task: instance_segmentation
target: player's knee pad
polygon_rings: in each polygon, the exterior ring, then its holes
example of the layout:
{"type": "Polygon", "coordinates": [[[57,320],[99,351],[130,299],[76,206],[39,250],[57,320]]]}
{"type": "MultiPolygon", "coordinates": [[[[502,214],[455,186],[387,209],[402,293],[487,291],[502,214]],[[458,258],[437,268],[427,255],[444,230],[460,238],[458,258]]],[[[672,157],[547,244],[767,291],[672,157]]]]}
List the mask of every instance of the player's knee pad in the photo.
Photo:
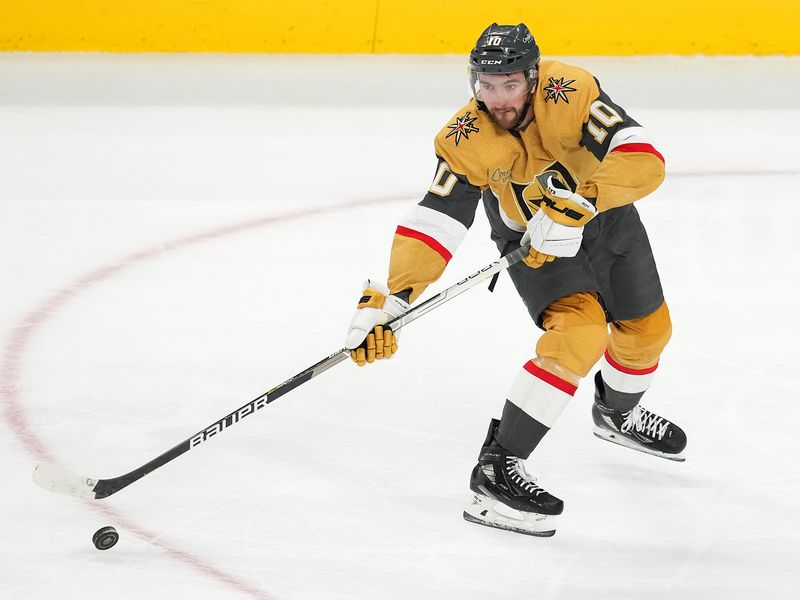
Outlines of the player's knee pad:
{"type": "Polygon", "coordinates": [[[584,377],[604,352],[608,342],[608,329],[604,310],[594,294],[583,292],[562,298],[551,304],[543,313],[542,321],[545,331],[538,341],[536,349],[539,357],[552,360],[579,376],[584,377]]]}
{"type": "Polygon", "coordinates": [[[665,302],[652,313],[642,318],[617,322],[612,324],[608,347],[609,352],[614,360],[628,367],[636,369],[647,368],[656,364],[663,350],[671,337],[672,327],[668,308],[665,302]]]}

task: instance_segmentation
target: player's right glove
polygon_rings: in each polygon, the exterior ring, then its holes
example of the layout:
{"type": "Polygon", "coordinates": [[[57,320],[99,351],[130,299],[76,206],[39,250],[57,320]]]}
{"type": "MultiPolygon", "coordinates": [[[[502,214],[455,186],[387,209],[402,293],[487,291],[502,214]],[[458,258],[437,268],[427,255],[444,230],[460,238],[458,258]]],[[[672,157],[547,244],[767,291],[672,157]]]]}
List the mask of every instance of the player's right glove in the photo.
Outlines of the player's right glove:
{"type": "Polygon", "coordinates": [[[558,257],[575,257],[582,243],[583,227],[598,213],[593,204],[580,195],[567,189],[554,175],[547,173],[536,177],[537,183],[541,190],[542,196],[540,207],[527,224],[526,232],[521,241],[521,245],[531,244],[530,254],[522,260],[529,266],[536,269],[558,257]]]}
{"type": "Polygon", "coordinates": [[[391,358],[398,350],[397,337],[390,328],[384,327],[385,323],[405,313],[409,308],[409,304],[397,296],[390,295],[387,285],[367,279],[364,284],[364,290],[347,332],[345,347],[351,350],[351,359],[360,366],[379,360],[391,358]]]}

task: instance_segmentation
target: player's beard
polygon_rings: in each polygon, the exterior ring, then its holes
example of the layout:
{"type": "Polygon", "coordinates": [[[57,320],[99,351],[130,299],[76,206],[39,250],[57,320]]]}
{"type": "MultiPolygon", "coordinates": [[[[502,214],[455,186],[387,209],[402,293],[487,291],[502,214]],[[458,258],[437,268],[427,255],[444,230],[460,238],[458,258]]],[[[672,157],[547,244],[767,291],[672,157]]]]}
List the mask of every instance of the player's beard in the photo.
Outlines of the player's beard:
{"type": "Polygon", "coordinates": [[[514,124],[519,120],[520,110],[515,107],[506,107],[508,108],[490,110],[491,115],[497,124],[506,129],[511,129],[514,124]]]}
{"type": "Polygon", "coordinates": [[[522,111],[528,112],[530,106],[528,102],[525,102],[522,107],[509,106],[501,109],[489,109],[490,114],[496,123],[505,129],[510,130],[519,126],[524,119],[522,116],[522,111]]]}

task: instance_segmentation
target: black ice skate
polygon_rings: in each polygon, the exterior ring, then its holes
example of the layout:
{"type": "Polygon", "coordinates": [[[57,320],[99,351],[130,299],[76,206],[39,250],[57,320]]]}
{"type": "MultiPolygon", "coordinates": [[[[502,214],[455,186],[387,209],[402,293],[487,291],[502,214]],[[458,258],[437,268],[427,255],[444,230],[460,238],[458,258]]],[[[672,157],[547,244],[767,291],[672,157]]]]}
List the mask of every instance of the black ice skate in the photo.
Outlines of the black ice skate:
{"type": "Polygon", "coordinates": [[[602,439],[636,450],[671,460],[683,462],[685,458],[683,451],[687,442],[686,435],[680,427],[638,405],[627,411],[617,410],[605,404],[605,385],[599,371],[595,374],[595,402],[592,408],[592,415],[594,423],[594,435],[602,439]]]}
{"type": "Polygon", "coordinates": [[[563,502],[536,484],[536,480],[526,472],[522,459],[512,455],[498,445],[494,437],[499,421],[492,420],[488,434],[480,453],[478,463],[471,473],[470,488],[475,493],[473,503],[463,513],[464,518],[471,522],[524,534],[547,537],[555,534],[555,516],[563,512],[563,502]]]}

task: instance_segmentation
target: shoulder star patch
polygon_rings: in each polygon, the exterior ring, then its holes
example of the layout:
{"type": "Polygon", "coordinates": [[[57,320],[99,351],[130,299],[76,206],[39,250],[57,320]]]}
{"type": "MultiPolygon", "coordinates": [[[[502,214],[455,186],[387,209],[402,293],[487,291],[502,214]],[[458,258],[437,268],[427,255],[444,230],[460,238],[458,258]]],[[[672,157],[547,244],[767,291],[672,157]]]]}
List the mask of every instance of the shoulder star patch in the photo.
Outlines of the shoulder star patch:
{"type": "Polygon", "coordinates": [[[556,79],[553,77],[549,77],[549,81],[547,86],[543,88],[547,93],[544,101],[553,100],[556,105],[560,99],[569,104],[569,99],[566,93],[576,91],[576,88],[570,87],[570,84],[574,83],[575,80],[571,80],[565,81],[563,77],[556,79]]]}
{"type": "Polygon", "coordinates": [[[477,117],[470,117],[471,111],[467,111],[463,116],[457,117],[455,122],[447,126],[451,131],[444,137],[448,138],[455,135],[455,143],[457,146],[462,137],[468,140],[470,133],[479,132],[479,128],[474,126],[473,124],[477,119],[477,117]]]}

